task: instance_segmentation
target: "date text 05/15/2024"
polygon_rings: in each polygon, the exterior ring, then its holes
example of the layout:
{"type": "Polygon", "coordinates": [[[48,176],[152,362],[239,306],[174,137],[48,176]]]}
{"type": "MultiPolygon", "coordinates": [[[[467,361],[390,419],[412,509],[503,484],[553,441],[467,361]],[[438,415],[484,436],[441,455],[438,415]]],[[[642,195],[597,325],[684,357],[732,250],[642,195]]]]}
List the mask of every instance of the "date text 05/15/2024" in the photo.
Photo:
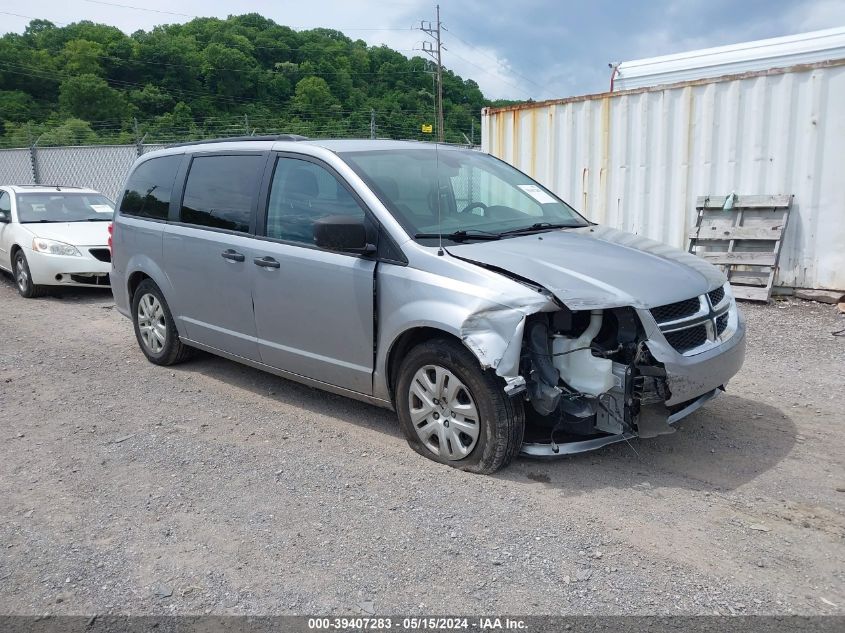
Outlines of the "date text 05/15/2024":
{"type": "Polygon", "coordinates": [[[527,629],[526,621],[511,618],[483,617],[470,618],[464,617],[406,617],[401,620],[388,617],[377,617],[362,617],[308,618],[308,626],[309,630],[367,630],[374,631],[385,630],[424,631],[447,630],[523,630],[527,629]]]}

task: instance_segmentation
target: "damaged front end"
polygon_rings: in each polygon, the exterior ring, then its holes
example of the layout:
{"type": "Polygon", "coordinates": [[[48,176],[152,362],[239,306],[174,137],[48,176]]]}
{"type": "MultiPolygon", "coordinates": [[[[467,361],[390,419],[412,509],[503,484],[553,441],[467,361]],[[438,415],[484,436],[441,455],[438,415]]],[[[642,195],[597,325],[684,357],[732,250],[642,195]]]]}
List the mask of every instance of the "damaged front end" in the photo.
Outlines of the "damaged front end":
{"type": "Polygon", "coordinates": [[[522,451],[527,454],[551,456],[589,450],[634,436],[649,437],[674,432],[668,421],[670,413],[664,404],[670,396],[665,368],[652,357],[645,342],[645,332],[633,307],[572,311],[565,307],[557,312],[535,314],[528,317],[521,359],[521,372],[526,378],[526,440],[522,451]]]}
{"type": "Polygon", "coordinates": [[[572,310],[558,303],[553,311],[549,306],[521,317],[514,336],[496,370],[506,381],[507,389],[525,399],[526,431],[522,452],[528,455],[550,457],[587,451],[635,437],[648,438],[675,432],[673,425],[716,395],[740,367],[744,356],[744,326],[727,285],[718,302],[710,302],[709,296],[701,298],[702,311],[706,308],[706,316],[690,316],[688,327],[698,327],[712,319],[713,340],[697,349],[689,350],[674,348],[649,310],[630,307],[572,310]],[[518,370],[511,361],[518,350],[518,370]],[[717,329],[730,322],[730,328],[717,329]]]}
{"type": "Polygon", "coordinates": [[[658,296],[671,300],[670,292],[652,291],[650,297],[633,297],[610,285],[593,281],[591,287],[565,292],[559,287],[553,291],[526,278],[487,263],[483,266],[506,276],[537,293],[521,308],[499,305],[474,312],[463,323],[460,336],[485,367],[493,369],[505,382],[505,392],[525,400],[526,428],[522,454],[551,457],[587,451],[635,437],[648,438],[675,432],[673,425],[719,393],[742,366],[745,350],[745,325],[728,285],[698,287],[699,295],[671,303],[660,303],[658,296]]]}

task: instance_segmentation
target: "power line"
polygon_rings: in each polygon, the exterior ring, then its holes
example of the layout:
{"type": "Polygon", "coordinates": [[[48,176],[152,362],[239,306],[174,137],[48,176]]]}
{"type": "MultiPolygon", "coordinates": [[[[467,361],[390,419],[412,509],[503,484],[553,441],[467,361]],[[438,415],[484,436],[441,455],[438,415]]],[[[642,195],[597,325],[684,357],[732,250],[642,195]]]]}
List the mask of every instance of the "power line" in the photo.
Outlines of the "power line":
{"type": "Polygon", "coordinates": [[[471,65],[492,76],[494,76],[502,82],[518,90],[524,94],[531,96],[530,92],[524,88],[516,84],[502,78],[498,73],[494,72],[467,59],[448,49],[446,49],[450,54],[466,63],[471,65]]]}
{"type": "MultiPolygon", "coordinates": [[[[501,60],[487,53],[482,49],[471,44],[457,35],[450,29],[449,29],[444,26],[444,30],[446,30],[455,38],[471,49],[476,51],[480,54],[495,62],[497,65],[501,65],[501,60]]],[[[544,87],[539,83],[520,73],[510,68],[510,72],[514,75],[540,88],[544,87]]]]}
{"type": "MultiPolygon", "coordinates": [[[[4,61],[0,61],[0,69],[5,68],[4,72],[41,79],[51,79],[57,81],[78,77],[80,75],[55,72],[50,70],[40,69],[4,61]],[[10,71],[9,67],[20,69],[10,71]]],[[[209,98],[234,103],[267,105],[271,101],[259,99],[216,94],[209,91],[202,91],[186,89],[180,89],[176,92],[155,86],[159,91],[174,98],[186,95],[209,98]]],[[[151,84],[144,84],[105,77],[99,77],[108,83],[120,87],[132,87],[142,89],[151,84]]],[[[310,76],[309,72],[303,72],[304,77],[310,76]]]]}

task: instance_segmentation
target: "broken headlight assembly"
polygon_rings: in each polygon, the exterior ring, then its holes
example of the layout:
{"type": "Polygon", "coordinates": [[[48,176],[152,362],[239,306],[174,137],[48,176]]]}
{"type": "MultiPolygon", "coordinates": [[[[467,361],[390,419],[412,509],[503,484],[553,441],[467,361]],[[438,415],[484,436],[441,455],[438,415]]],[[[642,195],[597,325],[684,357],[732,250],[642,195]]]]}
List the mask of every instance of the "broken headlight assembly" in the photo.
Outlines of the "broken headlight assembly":
{"type": "Polygon", "coordinates": [[[559,443],[585,440],[609,435],[636,434],[645,437],[673,431],[660,412],[651,411],[655,406],[665,410],[664,402],[669,396],[665,370],[649,353],[640,321],[632,307],[597,310],[571,311],[565,308],[557,312],[532,314],[527,323],[521,363],[522,374],[526,379],[526,442],[550,443],[554,449],[559,443]]]}

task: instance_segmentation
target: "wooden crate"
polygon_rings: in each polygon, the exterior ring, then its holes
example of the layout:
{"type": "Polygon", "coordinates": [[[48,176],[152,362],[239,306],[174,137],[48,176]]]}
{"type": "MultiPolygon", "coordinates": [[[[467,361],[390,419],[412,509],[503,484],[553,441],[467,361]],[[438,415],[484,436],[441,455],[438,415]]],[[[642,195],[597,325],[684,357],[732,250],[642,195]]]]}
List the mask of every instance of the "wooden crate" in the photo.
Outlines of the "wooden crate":
{"type": "Polygon", "coordinates": [[[778,195],[735,195],[728,209],[724,209],[728,196],[700,196],[696,202],[697,218],[695,227],[689,234],[689,251],[721,267],[726,274],[737,299],[767,302],[770,298],[773,281],[777,269],[783,234],[787,227],[793,195],[788,194],[778,195]]]}

